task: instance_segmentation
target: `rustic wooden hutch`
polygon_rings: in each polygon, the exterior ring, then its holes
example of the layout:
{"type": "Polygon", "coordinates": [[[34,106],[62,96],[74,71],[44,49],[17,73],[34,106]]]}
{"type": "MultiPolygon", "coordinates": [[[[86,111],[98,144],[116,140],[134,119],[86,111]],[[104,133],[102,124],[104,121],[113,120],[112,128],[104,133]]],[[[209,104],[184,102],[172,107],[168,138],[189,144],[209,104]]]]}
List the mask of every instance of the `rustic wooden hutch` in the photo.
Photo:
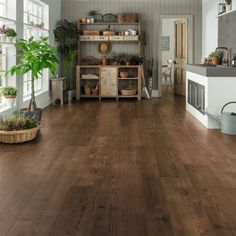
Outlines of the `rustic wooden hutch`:
{"type": "Polygon", "coordinates": [[[99,34],[93,35],[80,35],[79,48],[80,53],[78,66],[77,67],[76,94],[77,100],[84,98],[97,98],[100,100],[103,98],[115,98],[117,101],[121,98],[136,98],[141,101],[142,93],[142,67],[139,63],[126,65],[128,64],[120,65],[118,62],[116,66],[112,63],[102,64],[102,55],[100,54],[101,61],[95,65],[84,63],[82,55],[84,51],[91,56],[95,54],[99,57],[98,47],[101,42],[109,42],[113,45],[118,45],[115,52],[119,54],[119,50],[128,50],[130,46],[135,51],[135,55],[139,58],[141,57],[141,42],[140,38],[141,30],[140,19],[139,22],[131,23],[119,23],[115,22],[111,23],[100,22],[94,23],[83,23],[79,22],[78,26],[81,32],[88,29],[94,30],[98,30],[101,32],[112,27],[114,32],[125,30],[131,28],[137,31],[137,35],[116,35],[103,35],[99,34]],[[88,84],[94,84],[98,91],[94,93],[88,94],[84,91],[84,86],[88,84]],[[131,95],[122,93],[123,89],[128,89],[130,88],[135,89],[135,93],[131,95]],[[121,72],[127,73],[127,77],[121,76],[121,72]],[[97,76],[95,77],[84,76],[89,74],[97,76]]]}

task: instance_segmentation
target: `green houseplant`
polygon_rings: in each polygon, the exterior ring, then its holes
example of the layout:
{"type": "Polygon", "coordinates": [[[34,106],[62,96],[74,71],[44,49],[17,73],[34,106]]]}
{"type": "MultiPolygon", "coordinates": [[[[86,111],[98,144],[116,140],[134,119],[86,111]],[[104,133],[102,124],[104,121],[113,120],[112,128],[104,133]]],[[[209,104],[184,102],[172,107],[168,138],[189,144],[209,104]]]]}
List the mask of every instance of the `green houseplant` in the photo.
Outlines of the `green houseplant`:
{"type": "Polygon", "coordinates": [[[59,62],[56,56],[56,50],[53,46],[49,45],[47,38],[42,38],[37,41],[32,37],[28,40],[22,40],[16,43],[19,53],[18,64],[10,68],[10,70],[6,73],[10,73],[12,75],[16,74],[17,75],[23,75],[27,73],[31,73],[31,97],[29,105],[27,109],[21,109],[24,114],[28,116],[33,116],[39,118],[37,119],[41,121],[42,109],[38,108],[36,104],[35,93],[34,83],[39,77],[44,69],[49,69],[52,74],[56,74],[56,67],[59,62]]]}
{"type": "Polygon", "coordinates": [[[60,54],[62,58],[63,64],[63,68],[66,79],[67,79],[68,95],[69,102],[73,101],[72,100],[74,84],[73,86],[73,77],[72,68],[74,63],[75,57],[79,54],[78,49],[79,31],[76,25],[73,23],[66,20],[62,20],[57,23],[55,30],[54,28],[54,31],[55,41],[57,42],[58,46],[58,51],[60,54]]]}
{"type": "Polygon", "coordinates": [[[1,92],[5,99],[6,106],[12,108],[14,105],[15,99],[17,95],[17,89],[13,87],[5,87],[1,89],[1,92]]]}
{"type": "Polygon", "coordinates": [[[222,55],[222,53],[221,52],[213,51],[215,52],[211,52],[209,56],[211,60],[211,63],[214,65],[218,65],[220,61],[220,59],[222,55]]]}
{"type": "Polygon", "coordinates": [[[7,36],[6,40],[8,43],[12,43],[14,39],[15,37],[16,39],[17,34],[15,30],[16,29],[11,28],[7,28],[6,31],[6,38],[7,36]]]}

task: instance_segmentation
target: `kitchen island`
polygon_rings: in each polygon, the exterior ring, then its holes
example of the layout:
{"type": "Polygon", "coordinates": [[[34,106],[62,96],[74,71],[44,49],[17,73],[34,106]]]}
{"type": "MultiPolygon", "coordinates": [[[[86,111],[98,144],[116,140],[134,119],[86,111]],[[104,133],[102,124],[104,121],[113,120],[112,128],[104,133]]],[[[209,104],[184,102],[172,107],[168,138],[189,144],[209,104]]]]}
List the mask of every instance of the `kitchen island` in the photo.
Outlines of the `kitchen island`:
{"type": "MultiPolygon", "coordinates": [[[[205,114],[205,111],[215,116],[220,116],[221,110],[224,105],[228,102],[232,101],[236,101],[236,68],[234,67],[221,66],[205,65],[187,65],[186,83],[186,110],[189,112],[197,119],[206,127],[210,129],[219,128],[214,121],[205,114]]],[[[236,107],[233,105],[227,108],[230,111],[236,111],[236,107]]]]}

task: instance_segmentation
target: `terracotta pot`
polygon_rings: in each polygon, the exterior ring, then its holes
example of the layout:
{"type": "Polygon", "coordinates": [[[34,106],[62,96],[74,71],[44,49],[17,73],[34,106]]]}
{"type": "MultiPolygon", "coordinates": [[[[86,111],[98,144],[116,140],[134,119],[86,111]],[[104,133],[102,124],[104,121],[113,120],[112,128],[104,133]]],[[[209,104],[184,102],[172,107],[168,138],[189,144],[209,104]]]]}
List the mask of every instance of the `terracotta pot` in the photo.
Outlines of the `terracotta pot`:
{"type": "Polygon", "coordinates": [[[219,58],[213,57],[211,59],[211,63],[214,65],[218,65],[219,63],[219,58]]]}
{"type": "Polygon", "coordinates": [[[126,64],[126,66],[130,66],[130,61],[127,61],[126,64]]]}
{"type": "Polygon", "coordinates": [[[98,94],[98,89],[92,89],[92,95],[97,96],[98,94]]]}
{"type": "Polygon", "coordinates": [[[86,96],[90,96],[91,94],[91,87],[88,85],[84,85],[84,89],[85,93],[86,96]]]}
{"type": "Polygon", "coordinates": [[[106,57],[103,57],[102,60],[102,65],[105,66],[107,65],[107,61],[106,57]]]}
{"type": "Polygon", "coordinates": [[[81,21],[83,23],[87,23],[87,18],[82,18],[81,21]]]}
{"type": "Polygon", "coordinates": [[[129,74],[128,72],[120,72],[120,77],[123,78],[128,78],[129,74]]]}

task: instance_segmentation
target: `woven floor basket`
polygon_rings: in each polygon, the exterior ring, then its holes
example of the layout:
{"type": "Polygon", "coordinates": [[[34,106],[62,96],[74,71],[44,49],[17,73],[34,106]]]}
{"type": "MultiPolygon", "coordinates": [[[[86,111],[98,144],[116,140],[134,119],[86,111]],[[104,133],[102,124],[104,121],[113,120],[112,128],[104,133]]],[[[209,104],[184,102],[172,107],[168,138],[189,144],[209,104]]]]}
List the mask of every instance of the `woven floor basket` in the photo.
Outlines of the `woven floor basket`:
{"type": "Polygon", "coordinates": [[[26,130],[16,131],[0,131],[0,142],[2,143],[11,144],[22,143],[30,141],[36,138],[37,132],[39,129],[39,127],[37,127],[35,128],[26,130]]]}

